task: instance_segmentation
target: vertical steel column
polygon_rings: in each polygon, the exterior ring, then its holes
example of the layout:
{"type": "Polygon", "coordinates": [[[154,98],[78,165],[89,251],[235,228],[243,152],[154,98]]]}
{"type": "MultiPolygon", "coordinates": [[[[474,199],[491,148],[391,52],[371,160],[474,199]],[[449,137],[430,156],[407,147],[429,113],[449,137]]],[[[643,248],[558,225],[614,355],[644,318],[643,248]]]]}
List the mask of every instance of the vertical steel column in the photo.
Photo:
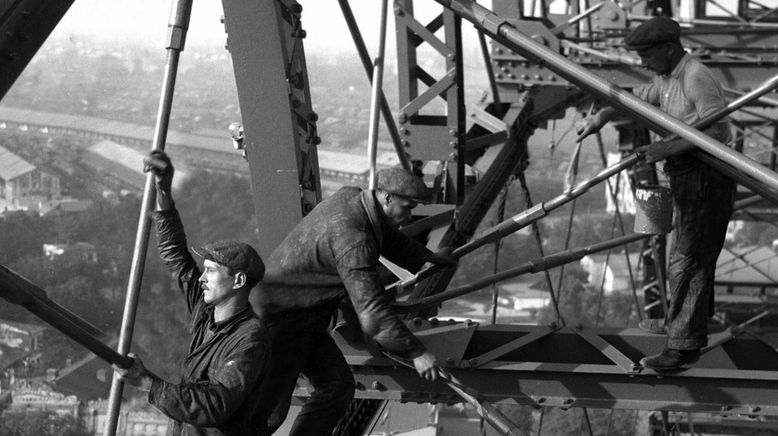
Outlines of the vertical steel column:
{"type": "MultiPolygon", "coordinates": [[[[167,60],[164,74],[164,78],[156,120],[152,150],[164,150],[166,141],[180,54],[183,51],[191,12],[192,0],[174,0],[171,6],[171,14],[168,26],[167,60]]],[[[145,184],[130,274],[127,289],[125,305],[117,351],[122,355],[126,355],[130,350],[137,306],[144,269],[151,223],[150,222],[149,211],[153,209],[156,197],[153,174],[148,173],[145,184]]],[[[116,432],[123,388],[123,381],[114,373],[110,393],[107,419],[104,436],[113,436],[116,432]]]]}
{"type": "MultiPolygon", "coordinates": [[[[342,13],[347,24],[357,51],[366,73],[369,78],[372,78],[370,58],[362,36],[352,12],[348,0],[338,0],[341,7],[342,13]]],[[[400,138],[399,132],[384,94],[381,92],[380,97],[381,110],[387,129],[392,140],[401,165],[405,169],[410,170],[411,166],[403,144],[400,138]]]]}
{"type": "Polygon", "coordinates": [[[382,0],[381,5],[379,29],[379,37],[378,52],[374,60],[372,76],[372,88],[371,93],[368,144],[369,176],[369,189],[376,189],[376,161],[378,136],[379,110],[379,103],[382,95],[385,45],[386,45],[386,36],[387,18],[388,0],[382,0]]]}
{"type": "Polygon", "coordinates": [[[321,189],[316,147],[320,141],[316,127],[317,115],[312,108],[303,42],[306,34],[301,25],[302,6],[293,0],[223,0],[224,21],[236,82],[245,137],[244,142],[251,175],[252,190],[258,227],[259,253],[268,255],[281,241],[291,228],[321,200],[321,189]]]}
{"type": "Polygon", "coordinates": [[[464,199],[464,163],[462,156],[465,140],[465,116],[461,32],[461,19],[450,10],[444,10],[427,24],[420,23],[414,16],[413,0],[395,0],[395,12],[400,110],[399,116],[400,132],[405,144],[413,150],[414,157],[423,160],[440,160],[440,156],[448,156],[448,160],[456,166],[456,198],[447,199],[461,203],[464,199]],[[417,51],[424,43],[443,58],[445,69],[442,76],[435,77],[417,62],[417,51]],[[431,104],[439,98],[445,102],[445,113],[431,104]],[[443,27],[444,41],[439,40],[435,33],[443,27]]]}

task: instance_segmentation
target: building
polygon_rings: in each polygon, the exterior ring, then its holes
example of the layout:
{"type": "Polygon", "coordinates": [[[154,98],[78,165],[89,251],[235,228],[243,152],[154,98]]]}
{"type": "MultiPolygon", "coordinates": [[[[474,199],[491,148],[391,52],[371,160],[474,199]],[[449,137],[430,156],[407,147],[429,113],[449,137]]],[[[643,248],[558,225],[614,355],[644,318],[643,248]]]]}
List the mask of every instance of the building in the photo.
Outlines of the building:
{"type": "Polygon", "coordinates": [[[3,203],[0,209],[11,210],[26,209],[31,208],[36,209],[38,203],[60,197],[61,193],[60,181],[58,177],[40,169],[16,155],[7,149],[0,146],[0,199],[3,203]]]}
{"type": "Polygon", "coordinates": [[[97,263],[98,259],[97,248],[92,244],[84,242],[77,242],[70,244],[43,244],[43,252],[47,259],[52,260],[62,255],[67,254],[71,257],[75,257],[85,262],[92,263],[92,264],[97,263]]]}
{"type": "MultiPolygon", "coordinates": [[[[109,140],[104,140],[90,146],[83,155],[83,162],[93,168],[106,180],[111,180],[117,188],[131,191],[140,192],[144,189],[146,176],[143,170],[143,161],[145,154],[131,147],[109,140]]],[[[174,180],[174,188],[179,187],[186,177],[186,172],[176,165],[176,176],[174,180]]]]}
{"type": "Polygon", "coordinates": [[[629,264],[623,252],[612,252],[610,255],[601,253],[584,256],[580,261],[581,266],[588,274],[588,283],[592,286],[598,289],[602,286],[604,294],[621,293],[631,292],[633,288],[632,280],[642,280],[642,274],[638,268],[640,263],[640,252],[630,253],[629,258],[629,264]],[[632,274],[630,277],[630,266],[632,269],[632,274]]]}

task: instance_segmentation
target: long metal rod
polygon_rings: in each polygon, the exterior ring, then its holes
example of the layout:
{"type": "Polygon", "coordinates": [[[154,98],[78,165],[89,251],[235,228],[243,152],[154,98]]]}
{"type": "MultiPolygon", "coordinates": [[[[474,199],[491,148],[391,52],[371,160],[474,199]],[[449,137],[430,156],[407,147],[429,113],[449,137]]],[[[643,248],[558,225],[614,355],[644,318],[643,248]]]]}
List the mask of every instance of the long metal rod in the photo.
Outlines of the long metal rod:
{"type": "Polygon", "coordinates": [[[502,104],[498,87],[493,70],[491,57],[489,53],[486,40],[482,32],[477,31],[478,39],[491,91],[494,110],[494,113],[497,118],[502,118],[503,116],[502,104]]]}
{"type": "Polygon", "coordinates": [[[118,353],[94,336],[100,333],[99,329],[48,298],[45,291],[4,266],[0,265],[0,297],[12,303],[20,305],[54,327],[61,332],[77,342],[102,359],[111,364],[126,368],[132,365],[132,360],[118,353]]]}
{"type": "Polygon", "coordinates": [[[545,67],[578,86],[604,99],[613,106],[646,123],[654,130],[664,134],[673,132],[722,161],[740,170],[743,174],[761,182],[778,192],[778,174],[765,168],[758,163],[733,150],[698,130],[669,115],[657,108],[644,102],[615,84],[598,76],[534,40],[517,29],[509,22],[488,9],[471,0],[435,0],[439,3],[472,22],[495,39],[522,55],[538,62],[545,67]]]}
{"type": "Polygon", "coordinates": [[[529,261],[521,265],[456,288],[431,296],[407,302],[397,302],[392,304],[400,313],[415,312],[425,307],[436,305],[444,301],[477,291],[495,283],[524,274],[540,272],[580,259],[587,255],[610,249],[618,246],[625,245],[650,237],[651,235],[635,233],[588,246],[565,251],[529,261]]]}
{"type": "Polygon", "coordinates": [[[369,133],[368,138],[369,181],[368,185],[371,190],[376,188],[376,162],[378,135],[379,109],[379,101],[382,94],[385,45],[386,41],[387,13],[388,5],[388,0],[382,0],[381,4],[380,19],[380,26],[378,52],[374,60],[372,78],[372,87],[370,107],[369,133]]]}
{"type": "MultiPolygon", "coordinates": [[[[171,14],[168,26],[167,58],[159,106],[156,118],[154,138],[152,146],[153,150],[164,150],[166,141],[180,54],[183,51],[192,8],[192,0],[171,0],[171,14]]],[[[146,178],[130,274],[128,282],[122,323],[117,351],[122,355],[126,355],[130,350],[138,301],[140,292],[151,225],[149,214],[156,200],[153,175],[149,173],[146,178]]],[[[117,428],[123,388],[123,381],[114,373],[109,399],[108,413],[104,436],[114,436],[117,428]]]]}
{"type": "MultiPolygon", "coordinates": [[[[355,18],[349,4],[348,0],[338,0],[342,13],[352,37],[355,47],[368,77],[372,82],[372,64],[365,44],[355,18]]],[[[392,116],[392,111],[382,91],[380,97],[381,112],[386,126],[395,148],[401,166],[407,170],[411,170],[411,165],[403,146],[397,126],[392,116]]]]}

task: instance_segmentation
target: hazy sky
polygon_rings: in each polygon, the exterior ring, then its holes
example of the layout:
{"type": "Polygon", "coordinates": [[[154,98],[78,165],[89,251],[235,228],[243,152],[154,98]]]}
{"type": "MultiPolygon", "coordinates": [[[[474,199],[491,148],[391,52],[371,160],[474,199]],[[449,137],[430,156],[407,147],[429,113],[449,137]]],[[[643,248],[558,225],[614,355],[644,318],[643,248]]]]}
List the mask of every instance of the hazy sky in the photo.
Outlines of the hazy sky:
{"type": "MultiPolygon", "coordinates": [[[[54,32],[54,37],[67,37],[73,35],[86,35],[122,41],[133,40],[160,46],[164,46],[171,1],[164,0],[76,0],[54,32]]],[[[303,6],[303,26],[308,35],[305,42],[307,50],[322,50],[328,48],[339,50],[352,49],[351,39],[336,0],[298,0],[303,6]]],[[[223,46],[226,38],[220,19],[222,12],[222,3],[218,0],[194,0],[187,45],[208,45],[223,46]]],[[[377,45],[379,22],[380,0],[351,0],[350,4],[359,23],[366,42],[372,53],[377,45]]],[[[442,9],[432,0],[416,1],[415,9],[423,14],[442,9]]],[[[392,1],[389,5],[389,44],[394,45],[392,1]]]]}

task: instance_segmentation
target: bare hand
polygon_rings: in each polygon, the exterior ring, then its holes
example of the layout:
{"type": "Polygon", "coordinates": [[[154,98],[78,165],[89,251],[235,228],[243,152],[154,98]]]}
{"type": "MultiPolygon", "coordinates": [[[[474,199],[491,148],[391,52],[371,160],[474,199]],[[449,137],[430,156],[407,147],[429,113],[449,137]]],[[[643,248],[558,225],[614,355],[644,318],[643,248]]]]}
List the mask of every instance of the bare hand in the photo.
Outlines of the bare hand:
{"type": "Polygon", "coordinates": [[[602,126],[599,121],[599,117],[596,115],[591,115],[579,121],[576,125],[577,142],[579,142],[590,135],[600,130],[602,126]]]}
{"type": "Polygon", "coordinates": [[[152,151],[148,156],[144,157],[144,172],[152,172],[155,176],[157,188],[165,192],[170,192],[174,172],[174,168],[170,159],[167,154],[161,151],[152,151]]]}
{"type": "Polygon", "coordinates": [[[663,143],[659,142],[653,143],[639,147],[636,151],[638,158],[642,160],[644,163],[649,164],[661,161],[667,157],[666,151],[663,143]]]}
{"type": "Polygon", "coordinates": [[[426,380],[431,381],[435,381],[438,375],[438,368],[440,367],[440,363],[435,355],[429,352],[426,352],[421,355],[413,359],[413,363],[416,370],[419,375],[426,380]]]}
{"type": "Polygon", "coordinates": [[[152,381],[155,377],[153,373],[149,372],[145,367],[139,357],[133,353],[128,353],[128,355],[133,361],[131,368],[121,368],[113,364],[113,369],[123,381],[142,390],[147,392],[150,390],[152,381]]]}

